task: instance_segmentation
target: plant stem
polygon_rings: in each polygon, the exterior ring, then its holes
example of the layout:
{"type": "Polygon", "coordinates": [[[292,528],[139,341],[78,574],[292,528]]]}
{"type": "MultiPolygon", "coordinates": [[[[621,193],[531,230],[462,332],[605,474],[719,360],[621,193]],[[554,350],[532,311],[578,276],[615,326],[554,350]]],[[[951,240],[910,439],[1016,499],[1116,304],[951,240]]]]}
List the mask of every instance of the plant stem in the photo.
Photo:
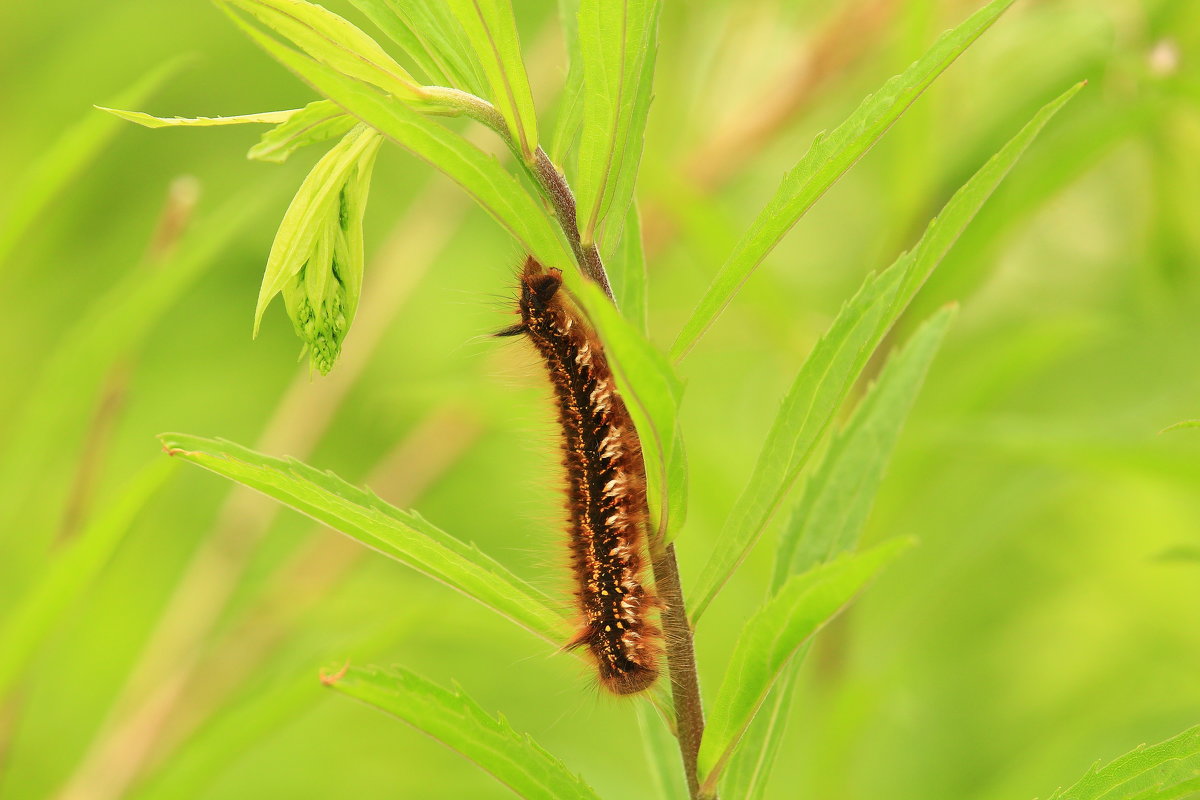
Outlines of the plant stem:
{"type": "Polygon", "coordinates": [[[496,133],[525,167],[536,182],[553,209],[557,220],[569,243],[576,261],[582,273],[602,288],[609,300],[615,304],[615,299],[600,254],[595,243],[584,246],[578,227],[574,195],[561,172],[541,147],[537,148],[531,159],[526,159],[519,145],[513,138],[502,115],[491,103],[470,93],[446,87],[425,86],[422,90],[433,107],[429,114],[462,114],[484,125],[496,133]]]}
{"type": "MultiPolygon", "coordinates": [[[[691,800],[697,800],[701,797],[697,764],[699,748],[704,728],[703,710],[698,680],[692,634],[682,593],[676,557],[673,544],[661,545],[661,537],[651,536],[652,564],[657,592],[664,606],[661,617],[667,647],[666,652],[676,718],[677,735],[691,800]]],[[[707,800],[717,800],[715,790],[707,800]]]]}
{"type": "Polygon", "coordinates": [[[576,260],[584,274],[602,288],[608,298],[615,304],[615,299],[600,255],[596,244],[583,245],[577,223],[575,198],[564,177],[540,146],[536,151],[533,172],[555,212],[556,217],[570,244],[576,260]]]}

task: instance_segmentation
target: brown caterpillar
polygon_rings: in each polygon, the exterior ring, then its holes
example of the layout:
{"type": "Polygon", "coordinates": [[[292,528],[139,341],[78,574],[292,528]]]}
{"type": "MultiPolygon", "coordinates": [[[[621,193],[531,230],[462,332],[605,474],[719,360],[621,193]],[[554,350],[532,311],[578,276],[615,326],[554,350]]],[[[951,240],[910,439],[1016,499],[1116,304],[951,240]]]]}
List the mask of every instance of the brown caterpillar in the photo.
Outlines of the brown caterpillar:
{"type": "Polygon", "coordinates": [[[567,647],[587,645],[596,660],[601,685],[618,695],[632,694],[649,688],[657,678],[662,633],[649,617],[657,602],[645,584],[642,550],[647,521],[646,482],[640,444],[631,418],[619,394],[599,339],[582,318],[562,287],[561,270],[547,270],[530,255],[523,265],[518,306],[522,321],[500,332],[496,336],[527,335],[544,360],[555,392],[562,432],[571,556],[583,626],[567,647]]]}

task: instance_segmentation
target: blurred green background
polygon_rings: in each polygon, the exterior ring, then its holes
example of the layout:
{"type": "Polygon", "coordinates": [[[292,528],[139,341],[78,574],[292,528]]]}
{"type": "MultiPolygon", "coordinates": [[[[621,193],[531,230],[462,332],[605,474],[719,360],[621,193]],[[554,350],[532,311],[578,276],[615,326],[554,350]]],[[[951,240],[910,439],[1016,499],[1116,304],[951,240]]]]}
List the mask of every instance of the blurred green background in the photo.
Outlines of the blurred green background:
{"type": "MultiPolygon", "coordinates": [[[[485,335],[507,323],[519,253],[503,232],[444,179],[392,146],[380,157],[367,218],[368,260],[363,308],[332,376],[311,376],[279,303],[251,341],[252,308],[275,226],[317,150],[278,166],[244,160],[257,131],[234,129],[146,131],[91,112],[179,54],[194,55],[136,107],[164,115],[223,115],[297,107],[314,97],[202,0],[11,1],[0,4],[0,237],[0,255],[4,379],[0,380],[0,610],[46,582],[50,563],[137,481],[166,480],[135,513],[127,537],[37,650],[0,710],[0,798],[502,798],[508,791],[413,729],[321,688],[316,673],[344,663],[397,663],[469,691],[487,710],[502,712],[609,797],[644,797],[647,775],[630,703],[599,695],[582,667],[459,595],[207,473],[167,461],[154,435],[169,429],[223,437],[332,470],[426,516],[566,599],[551,410],[531,352],[485,335]],[[85,119],[116,134],[40,205],[58,161],[38,161],[85,119]],[[163,208],[191,220],[177,248],[163,247],[163,208]]],[[[685,590],[709,553],[786,389],[815,339],[869,271],[886,266],[965,179],[1042,105],[1082,78],[1091,83],[1049,126],[924,290],[897,335],[951,299],[963,307],[907,427],[867,530],[868,541],[914,534],[921,542],[825,634],[811,654],[770,797],[1025,800],[1072,782],[1094,763],[1200,722],[1200,431],[1160,429],[1200,413],[1200,225],[1200,5],[1190,0],[1020,0],[799,224],[682,367],[691,487],[689,518],[678,543],[685,590]]],[[[741,232],[812,139],[979,5],[975,0],[742,0],[664,5],[657,85],[639,191],[650,258],[651,336],[667,345],[741,232]]],[[[702,684],[715,690],[740,625],[761,600],[771,567],[771,545],[763,543],[697,630],[702,684]]],[[[566,67],[552,3],[516,3],[538,107],[549,116],[566,67]]]]}

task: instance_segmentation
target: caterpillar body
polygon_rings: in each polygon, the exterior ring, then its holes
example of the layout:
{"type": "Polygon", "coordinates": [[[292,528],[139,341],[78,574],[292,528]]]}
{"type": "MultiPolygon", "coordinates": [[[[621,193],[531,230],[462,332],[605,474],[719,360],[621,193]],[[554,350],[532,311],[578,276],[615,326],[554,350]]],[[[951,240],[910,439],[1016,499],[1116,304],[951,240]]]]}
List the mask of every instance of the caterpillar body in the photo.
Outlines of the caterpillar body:
{"type": "Polygon", "coordinates": [[[586,645],[595,659],[601,684],[615,694],[632,694],[649,688],[657,678],[662,633],[650,617],[658,602],[645,583],[643,549],[647,527],[646,482],[640,443],[627,409],[618,392],[601,343],[563,289],[561,271],[545,268],[530,255],[523,265],[518,306],[521,322],[499,332],[498,336],[526,335],[545,363],[555,396],[562,436],[571,559],[579,608],[583,619],[580,632],[567,646],[586,645]]]}

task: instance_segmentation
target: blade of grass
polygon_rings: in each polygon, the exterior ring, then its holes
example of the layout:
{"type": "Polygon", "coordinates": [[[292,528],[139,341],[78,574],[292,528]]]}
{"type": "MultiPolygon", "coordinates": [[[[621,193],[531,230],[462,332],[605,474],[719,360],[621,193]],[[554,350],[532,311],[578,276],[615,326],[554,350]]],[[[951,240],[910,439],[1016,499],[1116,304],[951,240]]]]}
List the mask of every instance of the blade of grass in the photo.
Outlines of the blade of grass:
{"type": "Polygon", "coordinates": [[[43,371],[34,380],[11,423],[11,433],[0,452],[0,535],[8,536],[6,547],[18,546],[11,532],[21,529],[20,546],[45,547],[55,526],[52,516],[57,513],[58,502],[29,502],[25,498],[27,482],[22,476],[42,475],[63,443],[78,439],[100,386],[115,361],[142,341],[170,308],[247,224],[257,221],[257,214],[270,193],[258,189],[234,198],[193,225],[169,260],[149,273],[133,269],[83,313],[64,335],[60,345],[49,355],[43,371]],[[28,502],[29,514],[22,516],[28,502]]]}
{"type": "Polygon", "coordinates": [[[173,472],[173,465],[157,459],[139,473],[103,508],[96,513],[80,534],[54,556],[23,597],[7,608],[0,629],[0,706],[4,703],[11,688],[47,636],[55,630],[64,613],[93,582],[124,538],[135,518],[173,472]]]}
{"type": "MultiPolygon", "coordinates": [[[[68,129],[59,140],[33,162],[25,173],[5,191],[10,201],[0,219],[0,275],[4,271],[14,248],[29,227],[62,189],[75,179],[122,128],[117,120],[89,109],[84,117],[68,129]]],[[[113,105],[123,107],[139,105],[178,70],[181,61],[177,59],[153,70],[112,100],[113,105]]]]}
{"type": "Polygon", "coordinates": [[[779,674],[793,654],[855,597],[874,576],[912,543],[905,540],[895,540],[857,555],[847,556],[789,579],[781,590],[747,621],[738,640],[709,717],[699,756],[699,767],[702,778],[702,794],[711,794],[725,766],[779,674]]]}
{"type": "Polygon", "coordinates": [[[555,610],[553,601],[476,548],[450,536],[416,514],[392,507],[370,492],[354,487],[329,473],[321,472],[297,461],[266,456],[226,441],[172,433],[161,436],[167,452],[264,494],[308,516],[467,595],[533,633],[557,645],[569,639],[569,626],[564,616],[555,610]]]}
{"type": "Polygon", "coordinates": [[[734,505],[723,533],[700,576],[693,619],[698,619],[762,533],[791,488],[876,347],[1003,178],[1056,112],[1084,86],[1080,83],[1046,105],[949,200],[939,216],[931,222],[916,246],[878,276],[869,277],[859,293],[847,304],[804,363],[777,416],[745,490],[734,505]]]}
{"type": "Polygon", "coordinates": [[[595,792],[526,734],[518,734],[503,717],[493,717],[462,691],[450,691],[406,670],[350,667],[344,674],[323,680],[333,689],[377,708],[408,723],[471,760],[521,797],[531,800],[599,800],[595,792]]]}
{"type": "Polygon", "coordinates": [[[447,4],[464,30],[488,81],[492,101],[506,121],[513,140],[518,143],[526,162],[532,164],[534,154],[538,146],[537,120],[531,91],[522,56],[513,11],[510,0],[447,0],[447,4]]]}
{"type": "Polygon", "coordinates": [[[851,116],[829,134],[819,136],[794,168],[787,174],[772,200],[757,217],[720,270],[691,316],[683,327],[670,351],[673,361],[683,358],[707,330],[762,261],[805,213],[883,134],[933,81],[998,19],[1014,0],[993,0],[957,27],[943,34],[923,56],[864,100],[851,116]]]}

